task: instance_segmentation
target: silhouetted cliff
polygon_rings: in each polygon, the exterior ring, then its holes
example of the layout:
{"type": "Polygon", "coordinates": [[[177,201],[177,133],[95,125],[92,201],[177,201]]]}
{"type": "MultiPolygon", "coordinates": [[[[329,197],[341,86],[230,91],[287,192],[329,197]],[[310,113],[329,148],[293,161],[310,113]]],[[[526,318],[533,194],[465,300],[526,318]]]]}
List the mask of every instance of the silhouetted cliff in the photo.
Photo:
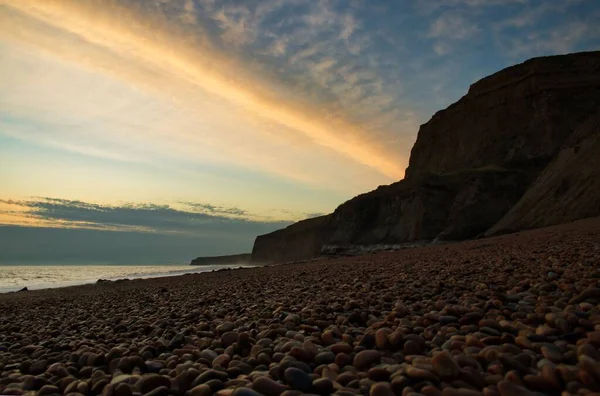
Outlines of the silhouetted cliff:
{"type": "Polygon", "coordinates": [[[252,260],[271,261],[287,261],[315,257],[324,245],[391,244],[420,241],[469,239],[479,235],[499,233],[560,223],[600,214],[600,139],[598,110],[600,106],[600,51],[559,56],[536,58],[500,71],[473,84],[465,96],[444,110],[437,112],[420,130],[412,151],[405,179],[358,196],[339,206],[332,214],[314,222],[305,221],[256,239],[252,260]]]}
{"type": "Polygon", "coordinates": [[[256,263],[269,263],[273,262],[302,260],[308,258],[313,257],[318,255],[323,245],[323,241],[327,239],[329,215],[300,221],[280,230],[256,237],[252,253],[252,261],[256,263]]]}
{"type": "Polygon", "coordinates": [[[546,226],[568,222],[576,219],[597,216],[600,212],[600,111],[581,125],[567,140],[559,152],[517,203],[501,220],[485,234],[490,235],[546,226]]]}

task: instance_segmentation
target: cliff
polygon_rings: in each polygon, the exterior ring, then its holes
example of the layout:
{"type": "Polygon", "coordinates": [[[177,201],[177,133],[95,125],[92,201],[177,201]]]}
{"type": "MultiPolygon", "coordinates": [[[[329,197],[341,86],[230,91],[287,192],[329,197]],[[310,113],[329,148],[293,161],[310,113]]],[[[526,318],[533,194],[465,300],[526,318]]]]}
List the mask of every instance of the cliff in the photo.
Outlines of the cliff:
{"type": "Polygon", "coordinates": [[[597,90],[600,85],[600,52],[588,52],[561,56],[535,58],[503,70],[472,84],[467,94],[457,102],[434,115],[430,121],[421,126],[417,139],[413,147],[405,177],[409,178],[424,173],[444,173],[493,165],[514,168],[524,166],[529,167],[533,163],[546,164],[556,155],[563,142],[583,120],[597,111],[600,95],[597,90]]]}
{"type": "Polygon", "coordinates": [[[405,179],[395,184],[355,198],[343,204],[335,210],[330,219],[327,237],[325,244],[344,245],[385,243],[392,244],[435,240],[459,240],[469,238],[485,231],[506,213],[519,198],[533,179],[532,173],[520,170],[494,169],[477,169],[458,172],[446,175],[424,174],[417,178],[405,179]]]}
{"type": "Polygon", "coordinates": [[[582,218],[597,216],[600,212],[600,111],[583,123],[569,138],[556,156],[517,203],[499,222],[486,232],[488,236],[525,229],[543,227],[568,222],[582,218]]]}
{"type": "Polygon", "coordinates": [[[301,260],[317,256],[320,252],[325,240],[327,239],[329,216],[322,216],[300,221],[280,230],[256,237],[252,253],[252,262],[259,263],[283,262],[301,260]]]}
{"type": "Polygon", "coordinates": [[[252,260],[252,255],[248,253],[247,254],[227,255],[221,256],[203,257],[199,257],[191,261],[191,265],[216,265],[249,264],[252,260]]]}
{"type": "Polygon", "coordinates": [[[358,196],[339,206],[332,214],[314,222],[305,221],[256,239],[252,258],[272,262],[304,259],[316,256],[324,245],[400,244],[419,241],[458,240],[572,221],[580,218],[600,215],[599,139],[600,77],[600,51],[559,56],[536,58],[500,71],[473,84],[466,95],[446,109],[438,112],[420,128],[417,139],[412,149],[405,179],[358,196]]]}

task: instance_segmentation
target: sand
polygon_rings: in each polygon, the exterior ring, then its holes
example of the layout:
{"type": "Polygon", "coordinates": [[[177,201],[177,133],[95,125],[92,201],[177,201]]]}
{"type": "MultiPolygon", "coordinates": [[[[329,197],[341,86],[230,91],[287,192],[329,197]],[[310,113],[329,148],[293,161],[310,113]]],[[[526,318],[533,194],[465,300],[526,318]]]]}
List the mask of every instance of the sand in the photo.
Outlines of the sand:
{"type": "Polygon", "coordinates": [[[354,257],[162,278],[116,282],[0,295],[0,394],[209,395],[301,394],[442,395],[476,395],[583,394],[600,391],[600,218],[543,229],[479,240],[354,257]]]}

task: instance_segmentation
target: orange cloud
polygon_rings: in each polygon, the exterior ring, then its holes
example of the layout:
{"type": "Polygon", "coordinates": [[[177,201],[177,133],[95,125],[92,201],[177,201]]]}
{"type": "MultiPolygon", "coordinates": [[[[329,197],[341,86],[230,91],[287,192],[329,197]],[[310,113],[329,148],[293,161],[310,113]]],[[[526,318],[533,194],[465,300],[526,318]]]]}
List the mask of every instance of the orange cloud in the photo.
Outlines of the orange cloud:
{"type": "Polygon", "coordinates": [[[187,34],[184,26],[175,31],[160,15],[141,14],[140,10],[127,9],[114,0],[101,3],[61,0],[0,0],[1,4],[23,17],[30,18],[40,23],[38,34],[23,30],[14,19],[0,16],[0,23],[13,29],[12,36],[64,58],[117,77],[125,81],[179,101],[185,101],[190,92],[199,89],[231,105],[238,115],[261,125],[257,130],[262,132],[274,124],[290,130],[315,144],[342,155],[356,163],[374,169],[390,181],[403,178],[406,159],[384,147],[384,143],[372,138],[358,126],[345,120],[343,116],[334,118],[323,115],[319,109],[319,103],[309,104],[304,101],[280,101],[267,79],[247,71],[240,59],[224,55],[210,46],[201,36],[187,34]],[[53,28],[52,34],[39,34],[53,28]],[[73,38],[82,41],[81,45],[75,44],[73,38]],[[67,35],[72,40],[64,40],[67,35]]]}

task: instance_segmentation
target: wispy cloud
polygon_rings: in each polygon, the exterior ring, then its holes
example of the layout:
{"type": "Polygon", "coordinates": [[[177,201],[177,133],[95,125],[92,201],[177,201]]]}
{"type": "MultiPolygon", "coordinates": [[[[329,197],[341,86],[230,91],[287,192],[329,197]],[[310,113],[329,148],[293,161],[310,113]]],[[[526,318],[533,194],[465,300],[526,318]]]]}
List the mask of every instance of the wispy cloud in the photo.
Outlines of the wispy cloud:
{"type": "Polygon", "coordinates": [[[431,25],[427,36],[436,40],[433,48],[438,55],[444,55],[452,51],[455,42],[463,41],[473,39],[480,29],[475,21],[469,20],[459,13],[452,11],[448,11],[436,18],[431,25]]]}
{"type": "Polygon", "coordinates": [[[574,17],[569,11],[574,7],[593,3],[586,0],[572,0],[561,2],[532,2],[513,14],[492,24],[494,40],[504,53],[512,59],[520,59],[534,56],[558,54],[574,51],[587,43],[597,43],[600,39],[600,28],[594,21],[600,17],[600,8],[574,17]]]}
{"type": "Polygon", "coordinates": [[[266,57],[259,61],[261,69],[268,74],[270,79],[291,90],[285,94],[297,103],[310,102],[320,104],[319,116],[327,118],[339,130],[343,129],[345,138],[352,138],[356,134],[348,129],[348,123],[359,127],[362,135],[386,157],[393,147],[398,164],[405,164],[407,148],[393,143],[394,135],[409,133],[417,128],[419,117],[408,109],[397,114],[398,104],[393,102],[400,94],[402,89],[400,80],[392,81],[380,69],[393,71],[386,67],[392,57],[382,53],[376,57],[372,56],[373,50],[377,50],[373,32],[364,29],[358,17],[366,6],[356,3],[349,6],[344,2],[320,0],[312,2],[269,0],[255,4],[227,1],[216,3],[212,1],[201,2],[207,15],[218,22],[220,39],[259,53],[266,57]],[[388,123],[373,124],[374,119],[389,119],[388,123]]]}
{"type": "MultiPolygon", "coordinates": [[[[213,118],[216,127],[230,133],[221,133],[209,143],[218,147],[218,152],[228,151],[226,158],[249,159],[263,172],[275,172],[302,180],[311,180],[310,176],[292,165],[273,167],[267,156],[255,154],[266,151],[270,154],[279,152],[272,146],[286,144],[285,140],[273,141],[273,136],[264,136],[261,131],[271,124],[304,137],[316,148],[310,155],[323,149],[357,166],[367,166],[389,180],[401,178],[406,160],[391,151],[384,134],[365,129],[355,114],[372,117],[383,110],[371,104],[373,95],[385,95],[383,82],[363,71],[357,74],[362,77],[354,84],[356,95],[344,91],[337,99],[320,93],[332,88],[339,70],[317,58],[332,49],[336,42],[324,40],[325,47],[289,66],[289,73],[295,73],[294,68],[307,71],[299,81],[288,74],[277,77],[269,71],[256,72],[260,67],[255,60],[245,58],[243,52],[272,37],[261,22],[285,3],[278,1],[261,3],[251,9],[247,4],[179,1],[178,17],[192,22],[193,12],[211,20],[220,33],[216,36],[204,36],[183,26],[176,30],[168,22],[174,7],[170,2],[160,2],[162,14],[145,17],[141,12],[125,8],[116,1],[105,2],[101,7],[75,1],[26,1],[6,4],[1,16],[5,40],[29,46],[77,64],[95,73],[104,73],[165,98],[176,100],[188,115],[207,114],[207,106],[236,114],[236,127],[231,122],[232,118],[213,118]],[[239,139],[254,140],[255,151],[236,143],[239,139]],[[243,46],[245,50],[223,52],[222,45],[237,47],[243,46]],[[153,30],[152,41],[145,33],[153,30]],[[71,45],[73,38],[79,41],[78,46],[71,45]],[[248,128],[254,122],[255,126],[243,132],[239,128],[248,128]],[[204,12],[198,14],[199,6],[204,12]]],[[[354,39],[355,22],[349,15],[339,15],[323,0],[298,19],[304,22],[290,31],[289,35],[279,35],[276,51],[282,51],[284,41],[286,48],[311,45],[324,34],[347,43],[344,47],[349,52],[359,42],[354,39]]],[[[207,137],[171,129],[168,140],[171,145],[179,144],[178,151],[205,141],[207,137]]],[[[213,31],[210,24],[194,23],[194,27],[207,32],[213,31]]],[[[393,131],[388,129],[388,140],[393,131]]]]}
{"type": "Polygon", "coordinates": [[[600,42],[597,25],[598,8],[595,0],[548,2],[533,0],[418,0],[409,1],[279,0],[101,0],[0,0],[0,139],[16,148],[13,162],[21,149],[35,147],[57,161],[45,162],[34,155],[18,172],[4,168],[0,176],[10,175],[7,196],[46,195],[94,200],[100,189],[106,202],[115,202],[140,190],[131,200],[209,202],[204,211],[240,206],[268,216],[268,208],[288,206],[296,219],[310,212],[327,212],[346,198],[401,178],[418,129],[434,112],[458,99],[473,81],[530,56],[599,48],[600,42]],[[89,164],[100,158],[115,169],[93,172],[97,179],[87,174],[89,164]],[[43,178],[50,174],[46,163],[52,165],[51,183],[33,183],[21,175],[43,178]],[[78,189],[88,194],[72,194],[78,189]]]}
{"type": "Polygon", "coordinates": [[[227,208],[220,206],[205,203],[187,202],[180,202],[185,205],[191,208],[195,211],[202,213],[207,213],[213,215],[237,216],[241,217],[246,216],[253,217],[257,217],[247,211],[236,207],[227,208]]]}
{"type": "Polygon", "coordinates": [[[568,52],[579,43],[583,40],[592,37],[600,37],[600,28],[592,26],[586,23],[578,22],[572,22],[559,28],[529,33],[525,38],[517,37],[503,41],[502,45],[505,49],[507,54],[514,58],[525,58],[532,54],[559,54],[568,52]]]}
{"type": "Polygon", "coordinates": [[[416,7],[420,12],[428,14],[441,10],[452,8],[467,8],[474,9],[493,8],[501,6],[520,5],[528,4],[531,0],[416,0],[416,7]]]}
{"type": "Polygon", "coordinates": [[[145,232],[167,234],[206,235],[232,237],[243,235],[255,236],[288,225],[290,221],[276,221],[265,219],[238,208],[228,208],[205,203],[185,202],[179,208],[165,204],[143,203],[126,203],[118,205],[110,205],[46,197],[40,197],[24,200],[0,200],[0,224],[5,224],[62,228],[71,228],[131,232],[145,232]]]}

